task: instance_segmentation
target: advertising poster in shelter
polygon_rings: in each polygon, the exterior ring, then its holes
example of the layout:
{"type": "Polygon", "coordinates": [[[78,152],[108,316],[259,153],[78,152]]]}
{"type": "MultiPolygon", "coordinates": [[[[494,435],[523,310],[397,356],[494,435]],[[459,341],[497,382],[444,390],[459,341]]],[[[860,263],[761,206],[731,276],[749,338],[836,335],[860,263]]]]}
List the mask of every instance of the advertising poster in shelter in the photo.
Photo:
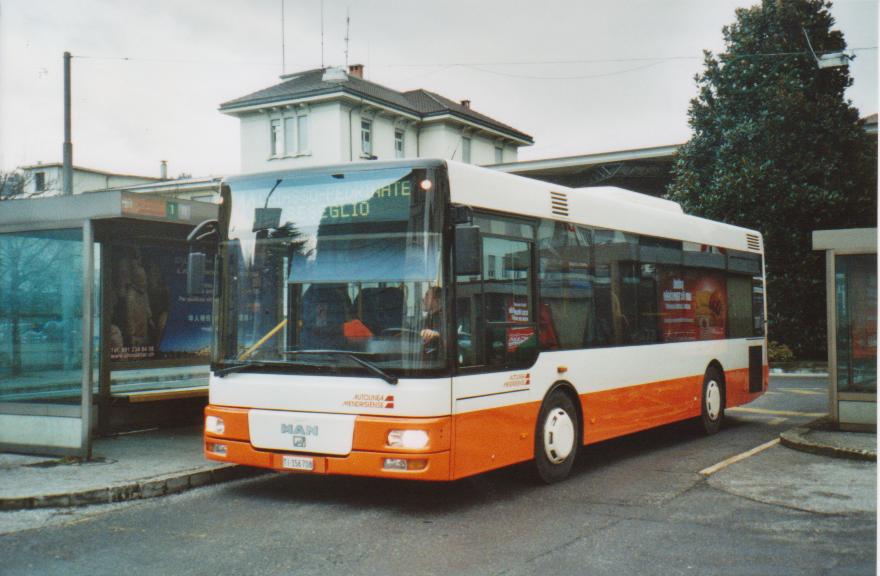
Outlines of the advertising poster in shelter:
{"type": "Polygon", "coordinates": [[[726,287],[723,277],[716,273],[699,271],[684,273],[680,270],[662,270],[661,275],[660,306],[660,327],[663,342],[675,342],[718,339],[725,337],[726,331],[727,306],[726,287]]]}
{"type": "Polygon", "coordinates": [[[211,289],[212,278],[206,273],[204,294],[191,296],[187,294],[186,284],[187,264],[187,248],[182,246],[146,244],[128,245],[115,244],[110,247],[109,291],[106,296],[110,313],[110,326],[109,333],[111,361],[116,363],[190,358],[207,362],[210,353],[212,300],[211,289]]]}

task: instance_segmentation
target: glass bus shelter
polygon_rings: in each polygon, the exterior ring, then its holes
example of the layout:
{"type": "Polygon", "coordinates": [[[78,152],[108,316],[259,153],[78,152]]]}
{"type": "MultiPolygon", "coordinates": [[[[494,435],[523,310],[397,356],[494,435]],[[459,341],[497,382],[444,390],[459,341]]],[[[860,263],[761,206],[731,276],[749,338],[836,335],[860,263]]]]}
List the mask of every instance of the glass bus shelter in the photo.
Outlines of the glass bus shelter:
{"type": "Polygon", "coordinates": [[[186,236],[198,222],[216,217],[216,205],[121,191],[107,191],[70,196],[0,201],[0,450],[90,457],[92,435],[146,426],[160,414],[167,418],[182,414],[179,406],[160,401],[187,398],[204,404],[211,335],[212,296],[189,297],[186,292],[186,236]]]}
{"type": "Polygon", "coordinates": [[[813,249],[826,251],[826,284],[828,329],[829,405],[832,421],[841,428],[853,430],[876,429],[877,351],[877,229],[822,230],[813,232],[813,249]]]}

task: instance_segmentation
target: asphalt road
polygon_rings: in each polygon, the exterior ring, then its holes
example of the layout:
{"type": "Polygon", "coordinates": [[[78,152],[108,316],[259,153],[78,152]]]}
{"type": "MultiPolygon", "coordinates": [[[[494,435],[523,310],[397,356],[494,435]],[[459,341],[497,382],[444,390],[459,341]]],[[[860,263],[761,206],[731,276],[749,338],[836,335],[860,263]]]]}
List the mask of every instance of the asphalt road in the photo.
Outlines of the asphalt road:
{"type": "Polygon", "coordinates": [[[222,574],[469,574],[614,574],[873,574],[876,560],[876,503],[849,502],[850,508],[834,509],[835,499],[847,498],[830,489],[805,495],[793,489],[804,470],[820,471],[830,484],[859,480],[876,490],[876,466],[796,453],[778,445],[707,478],[698,472],[777,437],[779,432],[825,411],[827,400],[823,379],[774,379],[769,394],[744,408],[729,411],[725,427],[715,436],[702,437],[691,423],[677,424],[583,449],[570,479],[560,484],[542,487],[529,480],[529,466],[522,465],[449,484],[428,484],[354,478],[272,474],[160,499],[78,510],[34,511],[0,514],[0,519],[38,527],[0,535],[0,574],[178,574],[183,575],[222,574]],[[812,508],[807,495],[831,504],[831,509],[812,508]]]}

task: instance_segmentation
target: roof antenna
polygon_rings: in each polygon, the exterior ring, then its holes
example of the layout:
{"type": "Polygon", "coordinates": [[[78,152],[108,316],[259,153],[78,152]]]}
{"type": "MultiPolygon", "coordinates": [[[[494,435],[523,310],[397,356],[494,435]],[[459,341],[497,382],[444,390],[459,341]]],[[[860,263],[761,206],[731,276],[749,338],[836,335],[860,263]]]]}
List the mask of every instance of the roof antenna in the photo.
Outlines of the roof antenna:
{"type": "Polygon", "coordinates": [[[323,0],[321,0],[320,7],[320,17],[321,39],[321,69],[324,70],[324,4],[323,0]]]}
{"type": "Polygon", "coordinates": [[[285,29],[284,6],[285,0],[281,0],[281,21],[282,43],[282,76],[286,73],[285,56],[285,29]]]}
{"type": "Polygon", "coordinates": [[[349,51],[349,41],[350,21],[350,17],[349,13],[350,11],[350,7],[347,7],[346,14],[346,25],[345,48],[345,64],[346,70],[348,69],[349,51]]]}

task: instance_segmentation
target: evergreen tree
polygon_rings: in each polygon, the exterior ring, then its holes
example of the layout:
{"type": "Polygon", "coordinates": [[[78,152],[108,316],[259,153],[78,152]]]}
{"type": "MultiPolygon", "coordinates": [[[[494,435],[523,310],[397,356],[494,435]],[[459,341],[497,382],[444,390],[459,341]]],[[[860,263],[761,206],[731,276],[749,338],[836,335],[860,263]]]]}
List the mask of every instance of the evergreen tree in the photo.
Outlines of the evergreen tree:
{"type": "Polygon", "coordinates": [[[847,67],[819,69],[809,49],[805,32],[817,55],[846,49],[842,33],[832,29],[831,3],[823,0],[763,0],[761,5],[736,11],[736,22],[723,28],[725,51],[717,56],[704,52],[704,71],[695,77],[700,93],[690,102],[689,123],[693,131],[692,139],[679,150],[667,196],[683,205],[688,212],[761,231],[764,236],[768,294],[770,339],[789,345],[798,357],[819,359],[825,357],[826,321],[823,254],[812,252],[811,235],[813,230],[876,226],[877,202],[877,138],[867,136],[857,110],[845,99],[844,90],[853,83],[847,67]]]}

